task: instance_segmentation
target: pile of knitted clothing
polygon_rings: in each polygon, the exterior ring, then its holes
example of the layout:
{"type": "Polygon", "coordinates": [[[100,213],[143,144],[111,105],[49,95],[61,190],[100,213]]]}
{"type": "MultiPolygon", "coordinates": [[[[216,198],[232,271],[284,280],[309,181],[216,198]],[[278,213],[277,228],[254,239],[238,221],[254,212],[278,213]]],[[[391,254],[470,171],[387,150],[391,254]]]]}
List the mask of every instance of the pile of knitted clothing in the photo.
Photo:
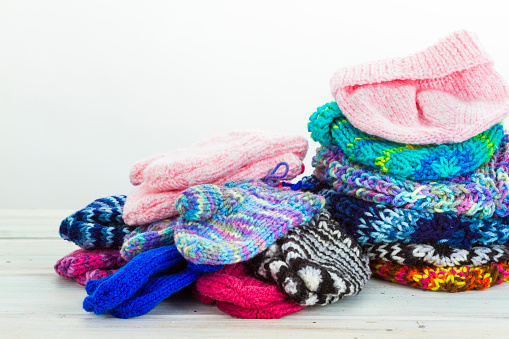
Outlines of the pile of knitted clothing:
{"type": "Polygon", "coordinates": [[[135,164],[130,173],[130,182],[137,186],[131,194],[100,198],[64,219],[59,227],[61,237],[82,247],[58,261],[55,266],[56,273],[86,286],[87,297],[82,301],[85,311],[125,318],[145,315],[165,299],[178,292],[188,290],[201,302],[215,305],[222,311],[240,318],[279,318],[313,305],[328,305],[345,297],[358,294],[371,275],[368,255],[324,207],[325,199],[321,196],[283,186],[282,179],[290,180],[304,172],[303,162],[309,144],[304,137],[255,131],[236,131],[200,142],[191,147],[144,159],[135,164]]]}
{"type": "Polygon", "coordinates": [[[484,289],[509,280],[509,144],[501,122],[509,114],[509,97],[506,83],[493,67],[493,63],[472,33],[459,31],[418,53],[407,57],[384,60],[341,69],[331,78],[331,88],[335,101],[320,107],[311,115],[308,127],[312,139],[320,143],[313,160],[314,174],[301,180],[307,191],[326,197],[326,207],[337,221],[360,243],[370,256],[370,266],[375,277],[427,290],[455,292],[484,289]]]}

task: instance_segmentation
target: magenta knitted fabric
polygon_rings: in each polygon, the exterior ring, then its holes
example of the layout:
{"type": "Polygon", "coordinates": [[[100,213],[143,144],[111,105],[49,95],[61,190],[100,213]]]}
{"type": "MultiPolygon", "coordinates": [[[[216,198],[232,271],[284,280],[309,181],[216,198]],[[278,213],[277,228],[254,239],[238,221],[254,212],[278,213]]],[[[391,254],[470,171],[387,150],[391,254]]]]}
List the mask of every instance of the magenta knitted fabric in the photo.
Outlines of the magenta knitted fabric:
{"type": "Polygon", "coordinates": [[[188,148],[178,149],[166,154],[155,156],[139,162],[131,169],[130,178],[132,185],[139,185],[137,189],[127,197],[123,212],[123,219],[127,225],[142,225],[165,219],[178,214],[174,206],[174,202],[181,192],[194,185],[207,184],[221,185],[227,182],[244,179],[260,179],[267,175],[279,162],[286,162],[289,166],[289,171],[286,179],[293,179],[304,171],[302,161],[306,154],[308,146],[307,140],[303,137],[295,135],[282,135],[269,132],[255,131],[236,131],[200,142],[188,148]]]}
{"type": "Polygon", "coordinates": [[[69,254],[58,260],[54,267],[56,273],[69,279],[75,279],[79,284],[84,285],[89,281],[99,279],[109,275],[113,273],[121,267],[125,265],[126,261],[120,256],[120,252],[117,250],[102,249],[98,250],[89,250],[79,249],[69,254]]]}
{"type": "Polygon", "coordinates": [[[290,300],[288,296],[282,292],[278,286],[265,282],[259,280],[248,275],[247,271],[243,264],[239,264],[227,265],[218,271],[208,274],[202,276],[198,279],[194,288],[193,293],[196,299],[206,304],[211,304],[215,302],[218,308],[222,311],[238,318],[275,319],[280,318],[286,315],[297,312],[305,308],[290,300]]]}
{"type": "Polygon", "coordinates": [[[331,90],[341,111],[355,127],[367,133],[392,141],[409,144],[437,144],[462,142],[480,133],[503,120],[509,114],[509,97],[507,85],[504,80],[494,69],[491,60],[482,48],[474,34],[464,31],[458,31],[425,50],[407,57],[383,60],[338,70],[331,78],[331,90]]]}

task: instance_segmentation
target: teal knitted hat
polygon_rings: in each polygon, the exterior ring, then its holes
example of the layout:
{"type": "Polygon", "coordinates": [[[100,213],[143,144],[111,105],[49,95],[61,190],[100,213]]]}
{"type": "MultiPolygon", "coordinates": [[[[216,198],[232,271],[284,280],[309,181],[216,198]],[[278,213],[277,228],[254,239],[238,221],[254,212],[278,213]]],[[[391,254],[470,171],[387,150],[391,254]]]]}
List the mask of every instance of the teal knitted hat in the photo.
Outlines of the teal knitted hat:
{"type": "Polygon", "coordinates": [[[463,142],[455,144],[425,145],[410,145],[389,141],[363,132],[352,125],[343,114],[335,102],[331,102],[320,107],[309,117],[308,130],[311,134],[311,138],[324,146],[339,146],[348,158],[357,163],[372,167],[386,174],[417,180],[426,180],[446,178],[450,178],[474,171],[490,159],[499,146],[504,135],[504,130],[502,124],[497,124],[485,131],[463,142]]]}
{"type": "Polygon", "coordinates": [[[236,263],[250,259],[272,244],[280,236],[295,226],[307,223],[311,218],[322,210],[325,202],[324,198],[313,194],[293,191],[289,188],[282,188],[274,187],[261,181],[251,180],[228,182],[225,186],[207,185],[195,186],[184,191],[178,198],[176,202],[176,208],[181,215],[173,228],[177,249],[188,261],[197,264],[219,265],[236,263]]]}

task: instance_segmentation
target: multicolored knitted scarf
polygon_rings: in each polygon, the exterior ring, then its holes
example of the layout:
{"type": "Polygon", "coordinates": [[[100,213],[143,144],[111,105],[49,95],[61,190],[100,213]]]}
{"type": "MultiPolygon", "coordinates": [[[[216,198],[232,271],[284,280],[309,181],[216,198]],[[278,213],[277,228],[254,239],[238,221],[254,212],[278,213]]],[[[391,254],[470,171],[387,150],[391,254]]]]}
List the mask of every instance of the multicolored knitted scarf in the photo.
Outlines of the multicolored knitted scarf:
{"type": "Polygon", "coordinates": [[[487,247],[475,247],[469,250],[455,248],[442,244],[396,244],[379,244],[365,247],[369,257],[372,260],[379,259],[402,265],[415,266],[435,266],[439,267],[470,266],[475,267],[509,260],[509,247],[505,245],[494,245],[487,247]]]}
{"type": "Polygon", "coordinates": [[[502,124],[498,124],[479,134],[461,143],[434,145],[410,145],[390,141],[366,133],[353,126],[343,114],[335,102],[330,102],[320,107],[309,117],[308,129],[313,140],[325,146],[330,145],[340,147],[349,160],[368,166],[387,174],[417,180],[449,178],[468,173],[475,170],[490,159],[498,147],[504,135],[504,130],[502,124]]]}
{"type": "Polygon", "coordinates": [[[470,218],[447,213],[432,213],[388,206],[362,200],[339,193],[327,184],[321,182],[316,176],[312,175],[302,179],[301,184],[307,186],[306,190],[326,198],[326,208],[359,243],[364,246],[371,246],[382,243],[429,243],[442,244],[461,249],[470,249],[476,246],[488,246],[507,243],[509,239],[509,218],[489,219],[470,218]]]}
{"type": "Polygon", "coordinates": [[[509,136],[505,136],[499,148],[490,161],[473,172],[464,176],[459,176],[448,180],[419,182],[387,175],[380,171],[373,170],[363,165],[352,162],[338,146],[321,146],[313,160],[312,164],[315,168],[314,173],[319,179],[332,185],[338,192],[353,196],[364,200],[392,206],[434,213],[452,213],[485,219],[509,216],[509,199],[508,195],[509,181],[509,151],[507,141],[509,136]]]}
{"type": "Polygon", "coordinates": [[[382,260],[372,260],[370,266],[374,276],[386,280],[415,287],[436,291],[459,292],[474,290],[483,290],[489,287],[509,281],[509,262],[494,263],[478,267],[463,266],[442,268],[436,267],[427,267],[405,266],[382,260]]]}

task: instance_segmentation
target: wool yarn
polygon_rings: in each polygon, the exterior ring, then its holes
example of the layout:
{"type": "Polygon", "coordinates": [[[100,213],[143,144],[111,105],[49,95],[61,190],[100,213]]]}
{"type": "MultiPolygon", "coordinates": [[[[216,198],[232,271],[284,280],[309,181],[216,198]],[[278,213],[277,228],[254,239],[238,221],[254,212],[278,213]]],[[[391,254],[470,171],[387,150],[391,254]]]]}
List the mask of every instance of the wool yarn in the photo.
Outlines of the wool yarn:
{"type": "Polygon", "coordinates": [[[374,277],[379,278],[397,283],[434,291],[460,292],[474,290],[483,290],[489,287],[509,281],[509,262],[494,263],[476,267],[463,266],[453,267],[429,267],[405,266],[382,260],[374,260],[369,263],[374,277]]]}
{"type": "Polygon", "coordinates": [[[451,213],[484,219],[505,217],[509,215],[509,199],[508,195],[509,177],[509,152],[507,142],[507,134],[503,139],[499,148],[489,162],[468,175],[437,181],[417,181],[391,176],[357,163],[352,162],[338,146],[322,146],[317,149],[317,153],[312,162],[315,169],[314,174],[322,181],[326,182],[339,192],[365,200],[392,206],[424,211],[432,213],[451,213]]]}
{"type": "Polygon", "coordinates": [[[326,198],[326,208],[336,220],[340,221],[345,230],[350,234],[363,246],[370,246],[381,243],[436,243],[467,250],[477,246],[490,246],[496,244],[506,244],[509,239],[509,218],[489,219],[470,218],[447,213],[432,213],[401,208],[365,201],[339,193],[327,184],[321,182],[316,176],[312,175],[302,179],[302,184],[307,186],[306,190],[326,198]]]}
{"type": "Polygon", "coordinates": [[[325,202],[324,198],[310,193],[293,191],[288,188],[274,187],[260,180],[242,180],[227,183],[223,186],[209,185],[198,185],[184,191],[178,198],[176,202],[176,207],[181,216],[173,228],[176,247],[183,256],[190,262],[196,264],[221,265],[235,263],[248,260],[268,247],[279,237],[295,226],[305,224],[321,211],[325,202]]]}
{"type": "Polygon", "coordinates": [[[504,135],[504,129],[502,124],[497,124],[475,136],[460,143],[435,145],[411,145],[394,142],[367,134],[354,127],[343,114],[335,102],[330,102],[320,107],[311,115],[308,130],[311,134],[311,138],[323,145],[339,146],[346,156],[353,161],[373,168],[387,174],[415,180],[424,180],[448,178],[472,172],[490,159],[499,145],[504,135]]]}
{"type": "Polygon", "coordinates": [[[463,142],[502,121],[509,114],[509,95],[505,80],[494,70],[492,61],[483,49],[474,34],[466,31],[458,31],[425,50],[407,57],[387,59],[340,69],[331,77],[331,92],[341,110],[353,125],[364,132],[392,141],[408,144],[438,144],[463,142]]]}
{"type": "Polygon", "coordinates": [[[154,223],[147,227],[141,226],[135,229],[135,230],[125,237],[120,253],[123,258],[127,261],[131,260],[135,256],[145,251],[155,248],[174,244],[174,233],[172,228],[175,224],[177,217],[163,220],[154,223]]]}
{"type": "Polygon", "coordinates": [[[163,300],[191,284],[204,273],[217,271],[222,266],[215,266],[187,264],[185,260],[178,252],[175,246],[165,246],[142,252],[115,273],[102,279],[89,281],[86,286],[86,291],[89,296],[84,299],[83,306],[85,310],[99,315],[107,312],[119,318],[129,318],[143,315],[149,312],[163,300]]]}
{"type": "Polygon", "coordinates": [[[69,254],[58,260],[54,267],[57,274],[69,279],[75,279],[79,284],[84,285],[90,280],[99,279],[111,274],[127,263],[120,255],[119,251],[106,249],[98,250],[89,250],[79,249],[69,254]]]}
{"type": "Polygon", "coordinates": [[[316,215],[309,223],[294,227],[281,237],[265,251],[249,262],[257,276],[277,284],[293,300],[303,306],[318,305],[325,305],[336,302],[346,296],[358,294],[371,275],[367,256],[360,247],[331,216],[327,210],[322,210],[320,214],[316,215]]]}
{"type": "Polygon", "coordinates": [[[215,303],[220,310],[226,313],[239,318],[258,319],[278,319],[282,317],[302,310],[304,307],[290,300],[288,296],[284,294],[278,286],[259,280],[249,275],[247,270],[243,263],[236,263],[238,264],[227,265],[215,272],[202,275],[196,282],[193,289],[193,294],[198,301],[209,305],[215,303]]]}
{"type": "Polygon", "coordinates": [[[401,265],[416,266],[435,266],[440,267],[467,266],[471,266],[475,267],[509,260],[509,247],[506,245],[494,245],[487,247],[474,247],[470,250],[454,248],[444,244],[401,244],[397,243],[387,244],[383,243],[365,247],[366,252],[371,260],[380,259],[401,265]]]}
{"type": "Polygon", "coordinates": [[[174,206],[175,201],[182,191],[195,185],[206,184],[222,185],[227,182],[244,179],[261,179],[280,162],[285,162],[289,164],[288,179],[296,177],[304,171],[302,161],[306,155],[308,144],[306,138],[296,135],[284,135],[259,131],[234,131],[198,143],[191,147],[177,150],[140,161],[133,166],[130,173],[130,180],[132,184],[138,186],[128,197],[125,204],[123,218],[127,225],[139,225],[148,224],[174,216],[178,214],[174,206]]]}
{"type": "Polygon", "coordinates": [[[70,215],[61,222],[59,233],[62,238],[72,242],[84,249],[118,249],[121,247],[124,237],[130,233],[134,228],[126,225],[122,219],[123,207],[126,199],[126,195],[117,195],[96,199],[84,208],[70,215]]]}

